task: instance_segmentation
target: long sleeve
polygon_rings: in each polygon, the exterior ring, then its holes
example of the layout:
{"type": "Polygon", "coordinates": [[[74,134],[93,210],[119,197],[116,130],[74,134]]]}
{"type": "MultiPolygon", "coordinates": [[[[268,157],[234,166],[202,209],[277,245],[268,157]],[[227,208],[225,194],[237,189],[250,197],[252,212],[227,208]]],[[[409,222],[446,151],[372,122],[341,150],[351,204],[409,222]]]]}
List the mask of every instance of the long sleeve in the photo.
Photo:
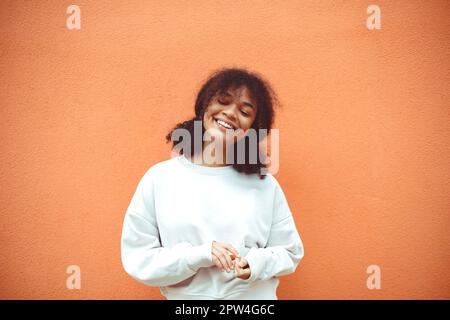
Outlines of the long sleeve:
{"type": "Polygon", "coordinates": [[[286,275],[294,272],[304,255],[304,247],[295,225],[292,214],[290,210],[285,196],[277,181],[274,199],[273,214],[274,212],[269,238],[265,248],[258,248],[252,247],[245,257],[249,264],[251,272],[250,278],[244,281],[252,282],[258,279],[265,280],[272,277],[286,275]]]}
{"type": "Polygon", "coordinates": [[[148,171],[140,181],[125,215],[121,239],[121,257],[123,266],[126,272],[135,279],[147,285],[154,286],[167,286],[175,284],[184,280],[197,273],[199,267],[207,267],[213,265],[211,254],[211,243],[206,243],[199,246],[194,246],[186,242],[181,242],[170,248],[162,247],[161,244],[155,211],[154,198],[154,189],[151,171],[148,171]]]}

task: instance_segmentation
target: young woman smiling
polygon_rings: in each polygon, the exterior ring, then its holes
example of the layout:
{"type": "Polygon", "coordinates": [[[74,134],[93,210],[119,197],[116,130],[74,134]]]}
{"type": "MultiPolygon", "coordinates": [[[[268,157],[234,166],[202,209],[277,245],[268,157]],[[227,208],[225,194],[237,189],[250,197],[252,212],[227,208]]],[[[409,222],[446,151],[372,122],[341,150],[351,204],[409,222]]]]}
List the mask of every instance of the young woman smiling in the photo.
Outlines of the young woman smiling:
{"type": "Polygon", "coordinates": [[[272,175],[263,170],[266,166],[265,157],[258,148],[265,135],[260,135],[260,129],[270,130],[273,122],[275,95],[267,82],[261,76],[243,69],[220,69],[209,77],[198,93],[195,105],[195,117],[179,124],[166,136],[167,141],[172,141],[174,151],[178,145],[172,138],[174,132],[182,130],[190,134],[191,140],[196,136],[195,124],[201,123],[201,137],[207,133],[214,139],[205,139],[198,151],[191,142],[188,148],[179,150],[176,156],[151,166],[141,179],[125,215],[121,239],[122,261],[124,268],[133,278],[147,285],[159,286],[162,294],[168,299],[277,299],[276,291],[279,284],[279,277],[293,272],[304,255],[303,243],[298,233],[288,203],[280,185],[272,175]],[[215,152],[215,162],[205,161],[205,150],[218,141],[224,141],[219,152],[215,152]],[[252,150],[252,146],[245,134],[253,130],[257,139],[256,150],[252,150]],[[245,133],[227,140],[227,133],[237,130],[245,133]],[[244,142],[245,154],[239,154],[238,142],[244,142]],[[256,161],[251,161],[251,152],[256,153],[256,161]],[[240,156],[246,161],[237,161],[240,156]]]}

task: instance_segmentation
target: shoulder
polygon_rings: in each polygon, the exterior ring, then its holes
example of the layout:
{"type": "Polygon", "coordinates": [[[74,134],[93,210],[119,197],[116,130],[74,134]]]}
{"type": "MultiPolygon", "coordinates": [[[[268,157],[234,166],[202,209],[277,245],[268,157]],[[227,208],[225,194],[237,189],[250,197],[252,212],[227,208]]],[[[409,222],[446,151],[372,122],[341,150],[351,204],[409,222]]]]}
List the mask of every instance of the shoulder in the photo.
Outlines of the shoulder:
{"type": "Polygon", "coordinates": [[[158,162],[150,166],[145,172],[141,180],[145,182],[154,180],[167,176],[168,173],[173,173],[175,172],[178,165],[177,162],[177,157],[176,157],[158,162]]]}
{"type": "Polygon", "coordinates": [[[277,179],[271,174],[268,172],[262,180],[257,174],[245,175],[247,174],[237,173],[241,184],[245,185],[249,188],[253,189],[253,188],[258,190],[263,193],[267,196],[274,195],[277,191],[281,189],[280,185],[277,179]]]}
{"type": "Polygon", "coordinates": [[[281,188],[279,183],[278,181],[272,174],[268,173],[267,172],[264,179],[260,179],[258,176],[258,180],[260,180],[265,187],[268,188],[274,189],[281,188]]]}
{"type": "Polygon", "coordinates": [[[272,174],[268,173],[267,172],[266,177],[264,180],[267,180],[267,183],[274,187],[280,187],[280,185],[278,181],[272,174]]]}
{"type": "Polygon", "coordinates": [[[265,180],[267,180],[267,184],[266,188],[268,188],[274,197],[278,200],[281,200],[279,199],[286,201],[286,197],[282,187],[279,182],[273,175],[269,174],[267,174],[265,180]]]}

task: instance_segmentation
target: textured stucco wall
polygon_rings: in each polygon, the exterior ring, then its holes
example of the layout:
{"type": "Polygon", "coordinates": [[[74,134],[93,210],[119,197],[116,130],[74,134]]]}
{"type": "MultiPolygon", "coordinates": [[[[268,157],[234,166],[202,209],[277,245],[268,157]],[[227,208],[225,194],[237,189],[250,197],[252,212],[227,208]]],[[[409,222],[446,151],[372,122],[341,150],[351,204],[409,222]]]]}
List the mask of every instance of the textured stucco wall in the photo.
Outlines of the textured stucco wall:
{"type": "Polygon", "coordinates": [[[283,299],[342,298],[450,298],[449,140],[450,136],[450,1],[389,1],[0,1],[0,186],[0,243],[0,298],[54,298],[59,299],[112,298],[162,299],[158,288],[147,287],[132,280],[122,269],[119,244],[123,216],[139,179],[151,165],[170,156],[163,137],[174,124],[191,116],[196,92],[206,74],[220,66],[243,66],[262,73],[273,85],[285,107],[277,113],[276,124],[281,136],[281,166],[277,177],[285,191],[307,251],[296,273],[282,278],[278,296],[283,299]],[[82,290],[66,289],[66,267],[73,264],[81,266],[82,290]],[[366,268],[373,263],[381,267],[382,290],[366,289],[366,268]],[[381,6],[382,30],[368,30],[365,26],[369,4],[381,6]],[[81,30],[66,29],[66,9],[71,3],[81,7],[81,30]]]}

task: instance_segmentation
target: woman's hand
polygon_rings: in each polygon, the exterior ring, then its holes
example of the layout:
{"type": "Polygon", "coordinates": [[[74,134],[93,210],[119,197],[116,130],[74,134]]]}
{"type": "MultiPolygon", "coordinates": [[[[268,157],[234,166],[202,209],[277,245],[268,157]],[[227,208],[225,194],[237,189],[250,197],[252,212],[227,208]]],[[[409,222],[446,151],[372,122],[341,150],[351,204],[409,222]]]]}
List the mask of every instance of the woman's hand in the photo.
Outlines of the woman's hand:
{"type": "Polygon", "coordinates": [[[237,258],[237,260],[235,262],[235,275],[236,277],[241,279],[244,280],[248,279],[251,275],[251,272],[250,267],[246,259],[244,258],[237,258]]]}
{"type": "Polygon", "coordinates": [[[212,256],[212,260],[215,264],[221,271],[227,270],[228,273],[234,268],[234,264],[233,260],[240,256],[238,252],[232,245],[224,243],[220,243],[213,240],[211,250],[212,256]]]}

